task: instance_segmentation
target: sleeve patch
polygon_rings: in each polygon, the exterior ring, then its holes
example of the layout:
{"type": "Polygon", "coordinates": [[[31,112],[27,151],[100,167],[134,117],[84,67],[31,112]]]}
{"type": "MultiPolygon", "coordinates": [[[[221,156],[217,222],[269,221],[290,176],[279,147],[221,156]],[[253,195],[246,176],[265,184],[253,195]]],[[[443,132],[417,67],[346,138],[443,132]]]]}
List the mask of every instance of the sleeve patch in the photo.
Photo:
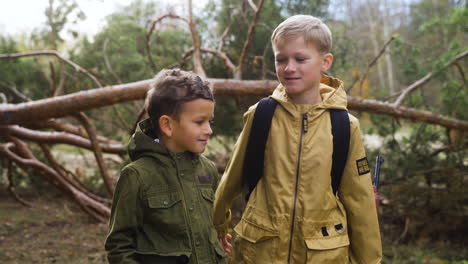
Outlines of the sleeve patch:
{"type": "Polygon", "coordinates": [[[369,165],[367,158],[368,157],[364,157],[364,158],[356,160],[358,174],[361,175],[363,175],[370,172],[369,165]]]}

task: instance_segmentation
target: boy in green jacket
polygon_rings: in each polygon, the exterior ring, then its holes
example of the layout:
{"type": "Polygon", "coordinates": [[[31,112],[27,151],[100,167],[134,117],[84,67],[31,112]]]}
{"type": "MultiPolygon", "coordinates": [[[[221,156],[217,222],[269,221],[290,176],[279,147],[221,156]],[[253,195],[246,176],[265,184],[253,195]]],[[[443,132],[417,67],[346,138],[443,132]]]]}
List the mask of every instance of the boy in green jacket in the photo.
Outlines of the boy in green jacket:
{"type": "MultiPolygon", "coordinates": [[[[109,263],[189,263],[193,264],[224,263],[226,254],[218,239],[212,221],[212,210],[214,195],[219,179],[216,167],[212,162],[200,154],[204,151],[212,131],[210,125],[214,112],[214,99],[207,83],[193,73],[177,70],[163,70],[155,77],[153,86],[148,92],[145,105],[149,118],[140,122],[128,146],[129,155],[132,162],[123,168],[118,181],[113,199],[110,223],[110,230],[105,243],[109,263]]],[[[230,245],[224,249],[230,252],[230,245]]]]}
{"type": "MultiPolygon", "coordinates": [[[[333,60],[331,31],[323,22],[313,16],[297,15],[287,19],[276,28],[271,38],[275,59],[276,74],[280,83],[271,96],[278,104],[274,112],[264,153],[263,174],[251,193],[240,221],[234,229],[239,238],[233,263],[263,264],[330,263],[345,264],[349,263],[368,264],[380,263],[382,256],[381,240],[369,168],[362,141],[358,120],[350,114],[344,113],[349,121],[349,150],[337,194],[333,192],[332,183],[333,138],[330,112],[346,110],[347,98],[341,81],[323,74],[330,68],[333,60]]],[[[257,105],[253,105],[244,115],[244,126],[215,196],[213,220],[220,238],[225,238],[230,220],[230,209],[232,202],[241,192],[246,183],[243,168],[247,145],[257,105]]]]}

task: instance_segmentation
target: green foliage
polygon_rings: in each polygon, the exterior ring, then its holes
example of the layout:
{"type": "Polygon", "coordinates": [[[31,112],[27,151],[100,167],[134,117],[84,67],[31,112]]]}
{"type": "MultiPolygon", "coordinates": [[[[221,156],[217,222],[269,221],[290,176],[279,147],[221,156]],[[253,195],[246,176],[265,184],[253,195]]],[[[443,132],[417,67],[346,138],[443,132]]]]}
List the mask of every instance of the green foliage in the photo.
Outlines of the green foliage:
{"type": "MultiPolygon", "coordinates": [[[[18,103],[26,101],[23,97],[27,97],[33,100],[41,98],[43,96],[41,91],[42,87],[47,86],[48,84],[42,71],[41,70],[41,66],[35,58],[24,58],[22,59],[4,59],[0,60],[0,72],[2,77],[0,80],[0,93],[2,93],[6,96],[8,103],[18,103]]],[[[13,53],[19,52],[18,47],[18,43],[10,37],[6,37],[0,36],[0,54],[13,53]]]]}

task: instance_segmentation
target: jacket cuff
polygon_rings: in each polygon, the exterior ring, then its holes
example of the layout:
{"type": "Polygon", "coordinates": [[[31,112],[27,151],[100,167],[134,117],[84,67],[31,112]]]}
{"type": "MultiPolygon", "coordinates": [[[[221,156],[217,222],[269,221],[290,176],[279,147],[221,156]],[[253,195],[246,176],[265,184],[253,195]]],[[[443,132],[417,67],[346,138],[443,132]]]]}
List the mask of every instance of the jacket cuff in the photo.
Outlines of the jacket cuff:
{"type": "Polygon", "coordinates": [[[215,225],[215,228],[218,234],[218,238],[225,238],[225,237],[228,232],[229,224],[231,220],[231,210],[229,210],[226,214],[226,219],[224,223],[217,225],[215,225]]]}

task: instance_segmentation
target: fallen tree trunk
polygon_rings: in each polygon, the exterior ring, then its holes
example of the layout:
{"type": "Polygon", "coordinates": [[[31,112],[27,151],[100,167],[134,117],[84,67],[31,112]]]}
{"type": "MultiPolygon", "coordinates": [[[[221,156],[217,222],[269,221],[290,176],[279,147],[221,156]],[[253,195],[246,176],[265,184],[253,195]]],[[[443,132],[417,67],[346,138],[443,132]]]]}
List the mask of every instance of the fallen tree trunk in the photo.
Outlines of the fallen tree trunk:
{"type": "MultiPolygon", "coordinates": [[[[151,80],[142,81],[78,92],[71,94],[29,102],[18,104],[6,104],[0,105],[0,125],[22,124],[26,124],[48,119],[68,116],[79,112],[130,101],[144,99],[150,84],[151,80]]],[[[348,108],[355,111],[381,114],[420,122],[424,122],[442,126],[447,128],[468,131],[468,122],[449,118],[426,111],[398,106],[389,103],[372,100],[359,99],[348,96],[348,108]]],[[[240,96],[265,96],[271,94],[279,82],[270,80],[252,80],[248,81],[244,80],[224,79],[208,79],[212,85],[215,95],[240,96]]]]}

